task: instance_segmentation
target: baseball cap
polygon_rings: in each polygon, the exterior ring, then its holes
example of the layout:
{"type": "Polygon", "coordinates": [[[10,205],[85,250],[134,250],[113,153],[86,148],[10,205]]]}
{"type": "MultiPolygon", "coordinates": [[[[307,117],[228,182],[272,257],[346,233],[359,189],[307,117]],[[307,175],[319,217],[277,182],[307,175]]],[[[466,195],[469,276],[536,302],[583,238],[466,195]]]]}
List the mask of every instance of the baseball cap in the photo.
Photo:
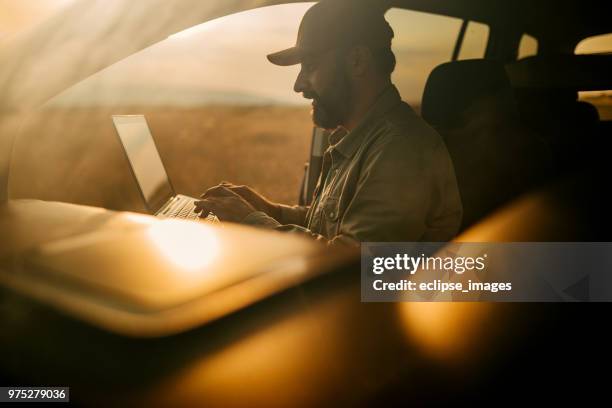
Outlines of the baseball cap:
{"type": "Polygon", "coordinates": [[[267,55],[268,60],[274,64],[282,66],[288,66],[301,63],[303,57],[307,55],[315,55],[336,48],[353,45],[366,45],[376,48],[390,48],[393,35],[393,31],[384,17],[385,8],[367,0],[356,1],[338,0],[321,0],[310,8],[305,14],[300,24],[295,46],[278,52],[267,55]]]}

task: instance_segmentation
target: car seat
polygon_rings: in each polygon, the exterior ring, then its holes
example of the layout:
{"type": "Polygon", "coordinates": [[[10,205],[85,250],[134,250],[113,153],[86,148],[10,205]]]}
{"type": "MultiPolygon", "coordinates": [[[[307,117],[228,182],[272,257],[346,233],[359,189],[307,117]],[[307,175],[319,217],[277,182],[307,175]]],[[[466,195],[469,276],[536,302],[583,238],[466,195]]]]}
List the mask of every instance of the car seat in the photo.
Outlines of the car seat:
{"type": "Polygon", "coordinates": [[[449,62],[436,67],[431,73],[426,84],[421,107],[422,116],[443,136],[453,162],[464,209],[462,230],[479,220],[492,211],[520,194],[540,185],[552,173],[551,154],[547,145],[538,135],[528,130],[522,124],[511,86],[503,65],[498,61],[478,59],[449,62]]]}

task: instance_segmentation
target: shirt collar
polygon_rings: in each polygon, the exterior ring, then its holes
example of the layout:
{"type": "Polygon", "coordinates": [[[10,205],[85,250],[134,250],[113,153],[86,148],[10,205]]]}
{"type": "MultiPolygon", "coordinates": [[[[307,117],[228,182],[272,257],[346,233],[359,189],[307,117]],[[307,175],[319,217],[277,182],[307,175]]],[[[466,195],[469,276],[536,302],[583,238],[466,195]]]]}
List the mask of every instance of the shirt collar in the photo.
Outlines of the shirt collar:
{"type": "Polygon", "coordinates": [[[379,120],[382,116],[401,103],[401,97],[396,87],[392,83],[384,90],[372,106],[368,112],[353,131],[349,132],[345,129],[339,128],[332,132],[329,137],[330,147],[342,154],[346,158],[350,158],[361,143],[363,138],[367,133],[368,128],[379,120]]]}

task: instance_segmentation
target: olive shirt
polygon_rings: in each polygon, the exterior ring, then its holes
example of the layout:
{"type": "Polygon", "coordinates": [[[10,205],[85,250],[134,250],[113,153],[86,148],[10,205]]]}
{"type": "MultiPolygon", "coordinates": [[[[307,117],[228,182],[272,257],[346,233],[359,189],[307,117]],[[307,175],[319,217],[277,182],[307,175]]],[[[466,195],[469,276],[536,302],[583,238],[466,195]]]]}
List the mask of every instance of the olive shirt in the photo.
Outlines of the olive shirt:
{"type": "Polygon", "coordinates": [[[409,105],[403,102],[395,86],[391,85],[381,95],[357,127],[350,133],[340,127],[330,135],[330,147],[324,152],[322,169],[311,206],[282,206],[280,219],[276,220],[261,212],[253,212],[244,219],[242,223],[287,231],[300,232],[331,243],[426,241],[449,241],[457,232],[461,223],[462,207],[453,166],[442,137],[419,117],[409,105]]]}

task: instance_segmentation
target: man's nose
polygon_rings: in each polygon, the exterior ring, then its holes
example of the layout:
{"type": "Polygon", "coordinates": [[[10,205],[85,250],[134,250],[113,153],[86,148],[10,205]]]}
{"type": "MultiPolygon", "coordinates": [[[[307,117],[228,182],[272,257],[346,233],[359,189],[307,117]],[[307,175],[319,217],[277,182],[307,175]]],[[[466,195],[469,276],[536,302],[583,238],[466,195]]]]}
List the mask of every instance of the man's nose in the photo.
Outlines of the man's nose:
{"type": "Polygon", "coordinates": [[[298,75],[294,84],[294,88],[293,88],[296,93],[302,93],[306,91],[308,89],[307,82],[304,77],[303,73],[300,69],[300,71],[298,75]]]}

